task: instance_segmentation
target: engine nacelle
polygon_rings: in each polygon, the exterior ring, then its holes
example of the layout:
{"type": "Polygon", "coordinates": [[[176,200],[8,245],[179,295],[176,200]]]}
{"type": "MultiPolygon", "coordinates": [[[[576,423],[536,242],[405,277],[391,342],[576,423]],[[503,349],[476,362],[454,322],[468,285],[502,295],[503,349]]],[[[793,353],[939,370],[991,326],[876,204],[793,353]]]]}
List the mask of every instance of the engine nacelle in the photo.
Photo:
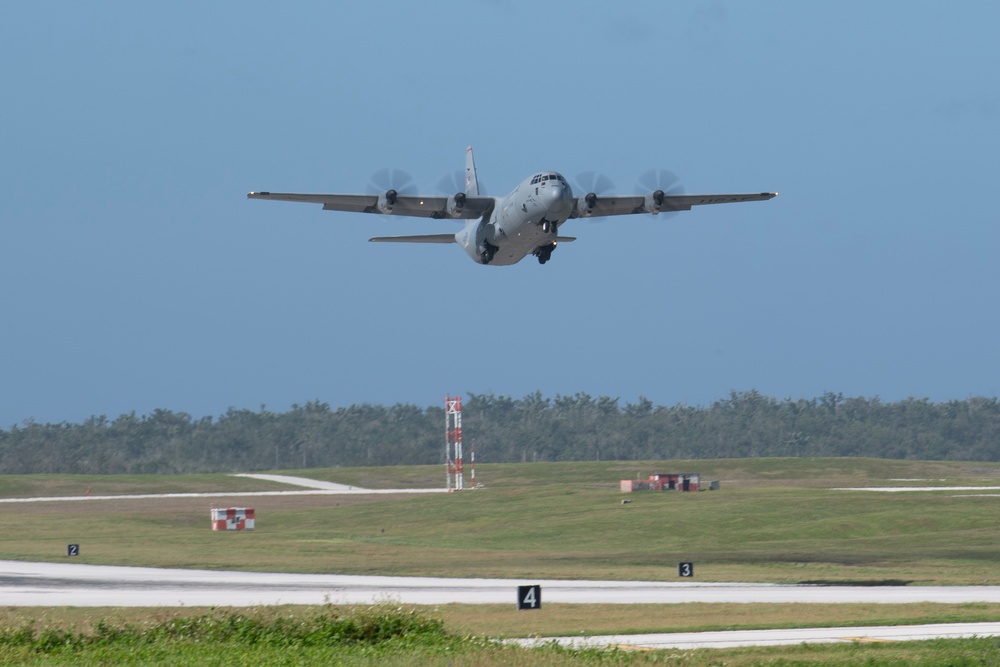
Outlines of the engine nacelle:
{"type": "Polygon", "coordinates": [[[659,189],[646,195],[644,207],[646,211],[655,215],[660,212],[664,202],[665,194],[662,189],[659,189]]]}
{"type": "Polygon", "coordinates": [[[446,210],[449,216],[455,218],[461,217],[462,212],[467,199],[467,194],[459,192],[449,197],[446,210]]]}
{"type": "Polygon", "coordinates": [[[396,202],[398,193],[395,189],[390,189],[379,195],[377,206],[379,211],[385,214],[391,214],[394,206],[396,202]]]}
{"type": "Polygon", "coordinates": [[[595,192],[590,192],[584,196],[582,209],[578,213],[582,216],[587,217],[592,213],[597,201],[597,196],[595,192]]]}

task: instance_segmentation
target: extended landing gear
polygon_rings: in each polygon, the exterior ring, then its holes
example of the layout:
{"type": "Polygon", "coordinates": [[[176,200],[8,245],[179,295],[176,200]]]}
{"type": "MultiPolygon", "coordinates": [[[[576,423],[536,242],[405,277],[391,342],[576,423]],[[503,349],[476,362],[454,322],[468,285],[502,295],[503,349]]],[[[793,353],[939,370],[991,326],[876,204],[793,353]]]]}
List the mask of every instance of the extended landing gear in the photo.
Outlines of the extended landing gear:
{"type": "Polygon", "coordinates": [[[480,254],[482,264],[486,265],[490,263],[493,259],[498,248],[494,246],[488,242],[484,242],[485,250],[480,254]]]}
{"type": "Polygon", "coordinates": [[[550,259],[552,253],[556,247],[556,243],[554,243],[538,247],[533,253],[538,259],[539,263],[543,265],[550,259]]]}

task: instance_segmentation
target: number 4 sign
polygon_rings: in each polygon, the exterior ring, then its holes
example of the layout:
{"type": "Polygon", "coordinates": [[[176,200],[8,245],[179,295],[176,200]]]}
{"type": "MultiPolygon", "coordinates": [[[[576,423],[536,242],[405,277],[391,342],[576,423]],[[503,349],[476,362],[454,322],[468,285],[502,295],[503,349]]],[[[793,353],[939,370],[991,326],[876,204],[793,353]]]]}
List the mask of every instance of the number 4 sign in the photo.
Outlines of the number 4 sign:
{"type": "Polygon", "coordinates": [[[517,610],[534,609],[541,609],[541,585],[531,585],[529,586],[518,586],[517,610]]]}

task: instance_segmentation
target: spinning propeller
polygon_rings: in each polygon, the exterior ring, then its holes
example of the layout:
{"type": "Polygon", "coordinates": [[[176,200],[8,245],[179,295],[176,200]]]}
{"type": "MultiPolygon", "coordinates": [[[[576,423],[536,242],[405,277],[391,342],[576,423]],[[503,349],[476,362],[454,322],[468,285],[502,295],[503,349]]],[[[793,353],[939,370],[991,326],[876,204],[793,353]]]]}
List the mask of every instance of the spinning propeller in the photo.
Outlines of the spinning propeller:
{"type": "MultiPolygon", "coordinates": [[[[667,169],[651,169],[640,175],[637,182],[635,194],[646,196],[646,209],[652,211],[659,211],[666,195],[683,195],[685,192],[677,175],[667,169]]],[[[665,211],[665,215],[673,215],[677,212],[665,211]]]]}
{"type": "Polygon", "coordinates": [[[581,205],[580,213],[582,217],[588,217],[596,202],[598,197],[614,192],[615,186],[612,180],[602,173],[595,171],[586,171],[576,175],[575,182],[579,189],[576,195],[580,197],[581,205]]]}
{"type": "Polygon", "coordinates": [[[368,186],[368,193],[378,195],[378,208],[382,213],[391,214],[396,201],[397,195],[417,195],[416,183],[412,176],[403,170],[394,168],[383,168],[372,174],[368,186]]]}

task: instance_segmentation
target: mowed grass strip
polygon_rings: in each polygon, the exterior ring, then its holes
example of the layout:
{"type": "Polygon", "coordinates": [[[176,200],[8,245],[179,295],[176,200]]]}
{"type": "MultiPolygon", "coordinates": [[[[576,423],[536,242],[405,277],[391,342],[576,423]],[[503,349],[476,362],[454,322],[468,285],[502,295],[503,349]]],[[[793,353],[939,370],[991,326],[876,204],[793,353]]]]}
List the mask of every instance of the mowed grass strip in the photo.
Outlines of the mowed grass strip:
{"type": "Polygon", "coordinates": [[[683,650],[645,650],[625,645],[613,648],[572,650],[550,645],[528,650],[479,635],[455,633],[437,616],[424,610],[384,604],[371,607],[256,608],[245,610],[176,610],[172,614],[159,610],[153,619],[134,609],[129,617],[103,617],[84,626],[59,624],[59,620],[8,619],[18,624],[0,629],[0,660],[3,664],[58,665],[173,665],[180,664],[285,665],[289,664],[400,665],[560,666],[605,664],[624,665],[680,664],[693,666],[783,664],[864,665],[939,665],[994,664],[1000,652],[997,638],[911,642],[867,642],[862,639],[838,644],[805,644],[778,647],[683,650]]]}
{"type": "MultiPolygon", "coordinates": [[[[951,605],[927,603],[882,605],[840,604],[669,604],[635,605],[561,604],[545,603],[541,609],[528,612],[515,610],[514,605],[397,605],[402,609],[441,620],[450,633],[462,636],[488,636],[497,638],[688,632],[779,628],[840,627],[971,622],[994,622],[1000,618],[1000,604],[951,605]]],[[[89,607],[11,608],[0,608],[0,628],[18,628],[27,624],[86,633],[93,632],[99,623],[115,625],[159,625],[175,618],[184,618],[206,614],[206,608],[135,608],[89,607]]],[[[216,608],[219,613],[261,615],[291,619],[307,619],[333,608],[346,615],[352,607],[339,605],[283,605],[265,608],[216,608]]]]}
{"type": "MultiPolygon", "coordinates": [[[[0,557],[24,560],[63,560],[67,543],[80,543],[81,555],[76,562],[275,571],[479,577],[675,580],[678,561],[694,561],[697,580],[730,581],[879,583],[884,582],[1000,584],[1000,542],[997,538],[1000,498],[947,492],[885,493],[829,490],[833,486],[914,485],[913,479],[928,479],[927,484],[982,486],[997,482],[1000,472],[984,464],[833,459],[766,459],[762,460],[481,465],[478,472],[485,489],[452,494],[240,498],[238,490],[224,499],[42,502],[0,514],[0,557]],[[620,494],[618,479],[672,471],[701,472],[703,480],[721,479],[721,491],[620,494]],[[209,508],[228,505],[249,505],[257,508],[257,531],[214,533],[209,529],[209,508]]],[[[358,486],[424,485],[444,471],[438,466],[290,471],[286,472],[358,486]]],[[[176,479],[157,477],[128,479],[129,484],[172,491],[176,479]]],[[[256,487],[261,481],[219,476],[256,487]]]]}

